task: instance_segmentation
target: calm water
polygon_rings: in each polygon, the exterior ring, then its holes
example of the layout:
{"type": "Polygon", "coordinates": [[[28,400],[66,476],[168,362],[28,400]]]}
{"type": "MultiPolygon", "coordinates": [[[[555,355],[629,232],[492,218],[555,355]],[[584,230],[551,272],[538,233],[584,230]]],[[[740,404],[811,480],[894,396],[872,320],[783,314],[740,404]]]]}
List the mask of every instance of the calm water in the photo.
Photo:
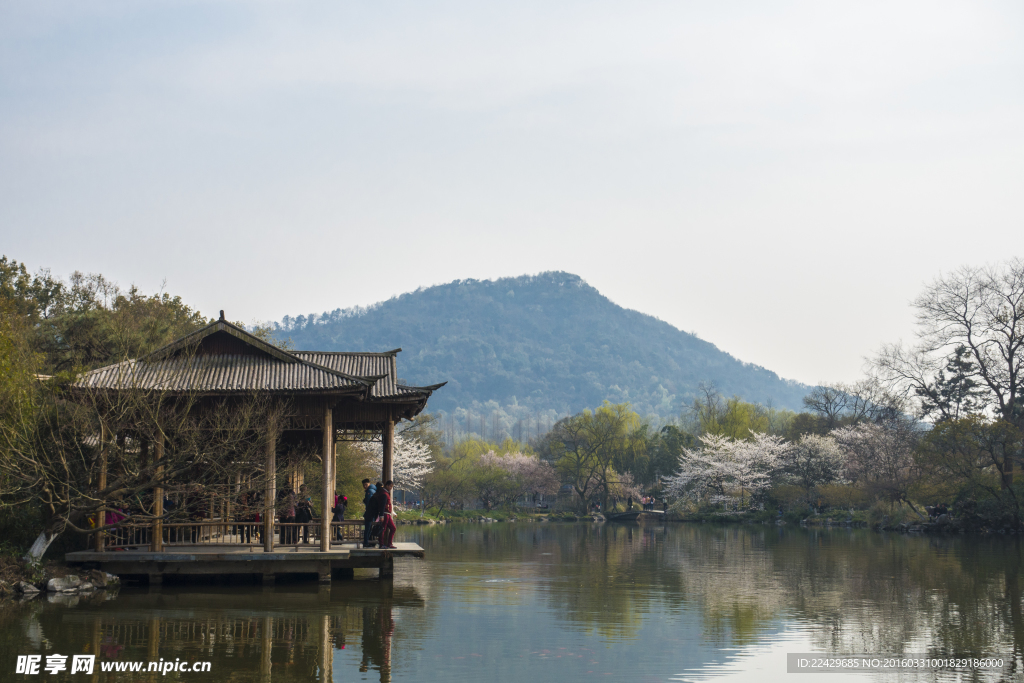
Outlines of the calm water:
{"type": "MultiPolygon", "coordinates": [[[[821,676],[786,674],[786,652],[1002,655],[1005,668],[984,674],[905,674],[897,680],[1020,680],[1024,634],[1021,587],[1022,551],[1019,538],[967,539],[883,535],[863,530],[691,525],[647,526],[530,523],[400,528],[400,536],[426,547],[428,560],[397,561],[394,582],[380,582],[369,573],[323,590],[314,584],[123,587],[117,596],[60,604],[39,600],[6,610],[0,647],[0,680],[62,680],[62,675],[15,676],[15,655],[99,653],[99,661],[210,660],[212,673],[73,675],[63,680],[322,681],[552,681],[817,680],[821,676]]],[[[883,680],[878,674],[831,674],[824,680],[883,680]]]]}

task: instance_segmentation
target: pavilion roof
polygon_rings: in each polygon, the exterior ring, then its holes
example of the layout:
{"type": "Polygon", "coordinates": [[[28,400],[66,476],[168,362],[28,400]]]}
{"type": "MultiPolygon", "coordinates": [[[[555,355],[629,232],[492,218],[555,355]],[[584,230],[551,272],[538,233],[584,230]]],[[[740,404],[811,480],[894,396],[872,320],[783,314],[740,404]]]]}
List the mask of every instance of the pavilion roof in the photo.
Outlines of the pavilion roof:
{"type": "Polygon", "coordinates": [[[387,352],[333,352],[299,351],[292,352],[296,357],[343,374],[360,377],[377,378],[370,390],[370,396],[374,399],[395,399],[427,394],[445,385],[445,383],[420,387],[401,384],[398,378],[396,356],[402,350],[398,348],[387,352]]]}
{"type": "Polygon", "coordinates": [[[249,393],[259,391],[294,394],[352,395],[366,401],[413,401],[425,403],[427,397],[443,383],[420,388],[398,384],[396,357],[401,348],[381,353],[363,352],[290,352],[273,345],[226,321],[221,319],[142,358],[126,361],[87,372],[76,381],[74,386],[81,390],[136,390],[179,393],[194,392],[218,394],[249,393]]]}

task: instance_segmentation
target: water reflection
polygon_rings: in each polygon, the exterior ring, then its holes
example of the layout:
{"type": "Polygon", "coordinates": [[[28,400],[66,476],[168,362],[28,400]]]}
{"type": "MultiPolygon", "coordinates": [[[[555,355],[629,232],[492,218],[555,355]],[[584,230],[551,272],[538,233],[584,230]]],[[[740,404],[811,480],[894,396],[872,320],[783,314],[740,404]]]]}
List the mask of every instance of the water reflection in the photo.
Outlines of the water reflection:
{"type": "MultiPolygon", "coordinates": [[[[995,654],[1007,661],[1002,671],[976,676],[977,680],[1018,680],[1024,655],[1020,541],[1015,538],[984,539],[882,535],[861,530],[758,527],[503,524],[405,529],[406,537],[426,547],[428,560],[397,563],[394,582],[363,578],[322,587],[315,584],[127,587],[116,596],[42,598],[0,611],[0,666],[11,672],[16,654],[97,654],[100,662],[211,661],[210,674],[179,674],[178,679],[229,681],[341,681],[580,680],[609,675],[634,680],[705,679],[757,666],[759,678],[785,677],[785,650],[798,647],[825,653],[995,654]]],[[[91,676],[57,674],[47,680],[138,681],[174,680],[154,673],[105,673],[98,670],[91,676]]],[[[922,680],[955,680],[946,674],[926,674],[922,680]]]]}
{"type": "MultiPolygon", "coordinates": [[[[4,638],[3,657],[13,665],[16,654],[96,654],[98,662],[211,662],[209,680],[240,681],[334,681],[336,653],[345,653],[351,641],[361,644],[359,671],[376,674],[369,680],[391,681],[391,646],[396,614],[404,610],[422,611],[425,602],[416,587],[372,580],[336,583],[333,588],[297,585],[262,588],[227,586],[168,586],[151,590],[126,588],[117,595],[101,595],[79,600],[72,606],[42,599],[8,609],[3,627],[6,634],[21,633],[22,638],[4,638]]],[[[97,666],[90,680],[162,680],[159,673],[103,673],[97,666]]],[[[68,680],[84,680],[80,674],[64,673],[68,680]]],[[[63,680],[60,673],[47,680],[63,680]]]]}

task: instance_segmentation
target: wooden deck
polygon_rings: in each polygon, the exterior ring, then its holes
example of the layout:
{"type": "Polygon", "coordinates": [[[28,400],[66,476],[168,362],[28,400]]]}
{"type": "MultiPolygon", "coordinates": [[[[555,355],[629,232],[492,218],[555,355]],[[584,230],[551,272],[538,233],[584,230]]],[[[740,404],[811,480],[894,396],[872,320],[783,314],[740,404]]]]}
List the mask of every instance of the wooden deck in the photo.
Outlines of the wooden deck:
{"type": "Polygon", "coordinates": [[[100,569],[123,577],[148,577],[150,583],[162,583],[165,577],[188,576],[225,576],[254,575],[261,576],[264,583],[271,583],[280,575],[316,575],[321,583],[330,583],[333,577],[341,578],[351,576],[352,570],[359,568],[378,568],[382,579],[393,576],[394,557],[425,557],[424,549],[415,543],[398,542],[393,550],[337,545],[329,551],[320,551],[316,545],[287,547],[266,553],[262,548],[250,546],[235,547],[202,545],[180,546],[157,552],[149,550],[97,551],[82,551],[67,553],[66,560],[68,564],[100,569]]]}

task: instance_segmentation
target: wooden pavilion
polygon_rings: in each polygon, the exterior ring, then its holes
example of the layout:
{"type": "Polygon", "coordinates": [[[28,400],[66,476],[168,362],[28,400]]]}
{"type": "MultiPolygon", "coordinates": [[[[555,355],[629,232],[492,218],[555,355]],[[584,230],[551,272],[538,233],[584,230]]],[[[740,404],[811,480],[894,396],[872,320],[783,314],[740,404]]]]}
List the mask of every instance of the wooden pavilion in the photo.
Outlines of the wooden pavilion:
{"type": "MultiPolygon", "coordinates": [[[[425,409],[428,397],[444,383],[423,387],[407,386],[398,379],[396,358],[401,349],[383,352],[338,352],[288,351],[267,342],[226,321],[222,310],[219,320],[144,357],[93,370],[83,375],[72,388],[99,408],[101,428],[98,491],[107,487],[107,455],[112,444],[125,437],[109,428],[102,406],[115,404],[119,394],[138,391],[167,401],[186,394],[199,410],[207,402],[259,396],[270,406],[287,406],[280,423],[266,426],[263,507],[260,532],[243,541],[237,525],[224,512],[218,524],[211,511],[209,526],[220,531],[187,538],[202,549],[190,548],[191,556],[212,560],[241,550],[252,554],[252,537],[260,538],[264,561],[280,559],[269,555],[287,536],[275,521],[274,508],[278,495],[278,459],[283,444],[314,444],[322,462],[322,502],[334,501],[336,474],[335,443],[348,440],[380,440],[383,449],[382,482],[392,478],[395,424],[403,419],[411,419],[425,409]],[[220,542],[195,543],[215,538],[220,542]]],[[[112,536],[139,562],[156,562],[174,546],[182,546],[181,537],[165,528],[162,487],[154,490],[152,522],[123,524],[131,533],[95,533],[95,550],[67,554],[68,562],[123,566],[129,558],[125,552],[100,554],[110,549],[112,536]]],[[[345,538],[325,525],[319,533],[319,553],[331,553],[331,567],[373,566],[362,549],[345,551],[351,561],[346,565],[332,547],[332,538],[345,538]]],[[[164,461],[165,438],[161,435],[142,445],[158,464],[164,461]]],[[[188,561],[177,560],[176,573],[211,573],[214,567],[188,569],[188,561]]],[[[315,563],[323,579],[323,554],[311,559],[311,552],[302,552],[304,558],[315,563]]],[[[347,522],[349,540],[357,537],[358,521],[347,522]]],[[[104,512],[98,515],[98,527],[108,526],[104,512]]],[[[155,575],[151,567],[145,569],[136,573],[155,575]]],[[[409,553],[423,556],[418,546],[409,553]]]]}

